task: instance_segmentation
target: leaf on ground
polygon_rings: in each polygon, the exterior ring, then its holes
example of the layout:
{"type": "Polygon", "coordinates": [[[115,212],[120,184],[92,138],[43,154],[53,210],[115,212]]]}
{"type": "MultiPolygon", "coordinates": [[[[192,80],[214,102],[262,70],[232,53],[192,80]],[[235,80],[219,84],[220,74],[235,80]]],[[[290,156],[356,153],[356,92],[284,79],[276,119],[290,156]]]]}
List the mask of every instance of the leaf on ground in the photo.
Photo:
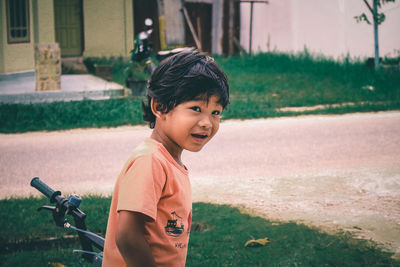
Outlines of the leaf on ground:
{"type": "Polygon", "coordinates": [[[255,239],[257,240],[252,239],[248,241],[245,243],[245,247],[258,247],[267,245],[267,244],[271,242],[268,239],[268,237],[267,237],[260,239],[255,239]]]}
{"type": "Polygon", "coordinates": [[[58,262],[49,262],[49,265],[53,267],[67,267],[63,264],[58,262]]]}

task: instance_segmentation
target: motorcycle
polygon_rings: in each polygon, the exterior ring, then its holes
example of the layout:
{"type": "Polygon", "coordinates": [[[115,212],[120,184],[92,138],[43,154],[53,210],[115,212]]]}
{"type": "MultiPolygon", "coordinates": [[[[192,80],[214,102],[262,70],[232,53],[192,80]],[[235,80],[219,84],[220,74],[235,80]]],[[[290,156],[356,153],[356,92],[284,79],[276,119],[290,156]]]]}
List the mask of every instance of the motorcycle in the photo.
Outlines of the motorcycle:
{"type": "MultiPolygon", "coordinates": [[[[137,96],[143,96],[147,83],[147,81],[152,73],[156,69],[156,64],[153,60],[153,46],[151,42],[151,36],[153,32],[153,22],[151,18],[146,18],[145,23],[146,29],[138,33],[135,38],[134,48],[131,52],[130,65],[126,70],[126,87],[132,89],[132,95],[137,96]]],[[[194,51],[194,47],[184,47],[180,48],[176,48],[171,50],[166,50],[158,51],[155,55],[156,61],[159,62],[171,56],[184,51],[194,51]]]]}
{"type": "Polygon", "coordinates": [[[146,18],[145,21],[145,26],[149,28],[150,29],[144,30],[146,31],[139,32],[135,38],[135,44],[134,48],[131,52],[131,61],[139,62],[144,62],[146,66],[147,72],[152,73],[153,72],[156,66],[152,60],[151,55],[152,49],[152,45],[150,41],[151,33],[152,35],[153,29],[149,27],[153,26],[153,22],[150,18],[146,18]]]}
{"type": "MultiPolygon", "coordinates": [[[[153,47],[150,39],[153,32],[152,25],[153,27],[153,21],[149,18],[145,18],[145,24],[148,29],[138,33],[135,39],[135,44],[134,49],[130,52],[132,53],[131,57],[131,61],[142,62],[146,64],[148,73],[152,73],[156,67],[156,65],[153,61],[151,55],[152,55],[153,47]]],[[[161,50],[156,53],[156,58],[159,63],[164,59],[175,54],[186,51],[193,51],[196,49],[193,47],[180,47],[182,48],[177,48],[170,50],[161,50]]]]}

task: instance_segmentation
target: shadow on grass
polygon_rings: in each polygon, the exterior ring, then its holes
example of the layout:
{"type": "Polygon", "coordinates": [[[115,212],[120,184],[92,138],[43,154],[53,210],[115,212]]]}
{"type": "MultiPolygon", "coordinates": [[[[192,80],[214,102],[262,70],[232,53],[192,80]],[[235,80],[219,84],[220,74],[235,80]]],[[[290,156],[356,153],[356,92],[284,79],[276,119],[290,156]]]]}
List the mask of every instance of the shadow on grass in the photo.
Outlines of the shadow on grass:
{"type": "Polygon", "coordinates": [[[215,205],[203,203],[196,203],[193,207],[193,230],[197,224],[201,225],[207,230],[203,231],[192,231],[187,262],[187,266],[399,266],[400,264],[391,258],[392,254],[381,249],[371,241],[354,239],[349,233],[339,233],[335,235],[326,234],[314,228],[292,222],[288,223],[271,222],[262,218],[241,213],[239,209],[224,205],[215,205]],[[256,239],[268,237],[271,242],[265,246],[254,248],[245,248],[244,244],[251,239],[256,239]]]}
{"type": "MultiPolygon", "coordinates": [[[[317,229],[294,223],[277,223],[242,213],[239,209],[225,205],[217,205],[205,203],[193,203],[193,220],[187,262],[186,266],[400,266],[400,262],[394,260],[391,253],[384,251],[375,244],[369,241],[354,239],[350,234],[342,233],[331,235],[321,232],[317,229]],[[256,248],[245,248],[244,244],[250,239],[255,239],[268,237],[271,242],[265,246],[256,248]]],[[[73,248],[79,249],[79,243],[75,240],[63,242],[62,237],[74,233],[55,226],[49,213],[36,213],[37,206],[48,204],[48,199],[27,198],[0,200],[0,214],[9,214],[8,220],[0,220],[0,247],[4,248],[0,251],[0,266],[48,266],[49,262],[60,262],[68,266],[79,266],[77,261],[78,256],[72,253],[73,248]],[[39,240],[46,240],[52,237],[56,237],[57,241],[44,242],[42,247],[37,246],[39,240]],[[14,244],[22,241],[26,245],[20,246],[14,244]]],[[[87,225],[90,230],[104,235],[108,211],[111,199],[94,196],[89,196],[84,198],[81,208],[88,215],[87,225]]]]}

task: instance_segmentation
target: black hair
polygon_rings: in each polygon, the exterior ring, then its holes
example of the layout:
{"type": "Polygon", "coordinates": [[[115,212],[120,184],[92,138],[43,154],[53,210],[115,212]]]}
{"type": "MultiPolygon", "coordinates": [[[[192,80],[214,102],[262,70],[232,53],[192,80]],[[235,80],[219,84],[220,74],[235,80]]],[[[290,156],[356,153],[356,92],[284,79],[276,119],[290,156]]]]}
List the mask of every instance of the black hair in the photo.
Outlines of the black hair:
{"type": "Polygon", "coordinates": [[[151,109],[151,99],[156,100],[162,112],[167,113],[181,103],[201,98],[208,100],[210,97],[215,95],[219,97],[219,102],[225,110],[229,102],[229,87],[226,75],[214,60],[213,58],[195,51],[193,52],[182,52],[167,58],[162,61],[154,71],[151,76],[146,91],[147,103],[142,102],[143,119],[149,122],[150,128],[154,128],[156,118],[151,109]]]}

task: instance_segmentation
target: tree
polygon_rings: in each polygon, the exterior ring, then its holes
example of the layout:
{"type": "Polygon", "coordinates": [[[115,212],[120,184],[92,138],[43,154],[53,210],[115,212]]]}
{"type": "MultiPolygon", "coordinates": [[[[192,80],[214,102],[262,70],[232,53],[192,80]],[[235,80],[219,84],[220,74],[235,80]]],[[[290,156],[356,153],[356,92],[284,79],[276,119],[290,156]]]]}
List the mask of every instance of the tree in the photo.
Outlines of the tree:
{"type": "MultiPolygon", "coordinates": [[[[374,28],[374,52],[375,50],[374,63],[375,69],[376,71],[379,67],[379,49],[378,30],[378,26],[385,21],[386,17],[384,13],[380,13],[378,9],[382,7],[382,5],[390,2],[394,2],[397,0],[372,0],[372,8],[371,6],[367,0],[363,0],[363,1],[368,8],[372,15],[373,24],[374,28]]],[[[355,15],[355,19],[359,22],[364,21],[370,25],[372,24],[365,13],[360,14],[362,15],[356,16],[355,15]]]]}

